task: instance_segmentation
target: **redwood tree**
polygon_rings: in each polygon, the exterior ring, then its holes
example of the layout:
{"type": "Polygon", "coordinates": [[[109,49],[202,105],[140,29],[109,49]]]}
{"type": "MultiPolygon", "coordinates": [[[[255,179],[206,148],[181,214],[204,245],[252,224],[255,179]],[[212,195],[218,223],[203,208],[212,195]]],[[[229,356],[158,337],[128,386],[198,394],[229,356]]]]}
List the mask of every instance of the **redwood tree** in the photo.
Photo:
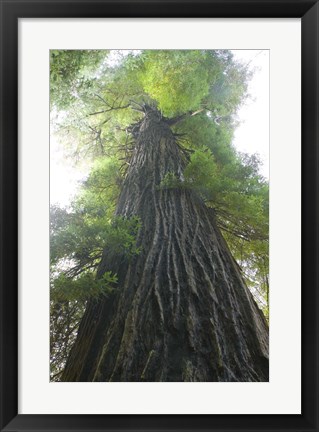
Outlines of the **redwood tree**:
{"type": "MultiPolygon", "coordinates": [[[[192,154],[196,153],[196,137],[190,145],[181,145],[181,134],[191,135],[191,128],[182,129],[198,117],[217,130],[223,120],[225,127],[229,127],[231,116],[242,99],[245,89],[242,71],[227,52],[160,52],[137,53],[119,66],[113,66],[103,92],[97,96],[105,104],[104,108],[87,114],[100,117],[99,126],[88,125],[97,134],[95,142],[101,145],[101,134],[111,134],[111,127],[103,129],[115,112],[134,110],[131,127],[124,127],[126,136],[122,149],[127,167],[123,174],[113,216],[122,220],[138,220],[139,224],[135,234],[135,253],[128,254],[126,249],[105,244],[99,257],[95,256],[95,279],[100,282],[107,275],[117,275],[109,284],[113,288],[105,295],[87,296],[84,315],[61,377],[61,381],[268,381],[268,326],[264,316],[246,285],[240,268],[234,259],[219,227],[221,219],[229,229],[233,227],[214,204],[215,190],[208,199],[189,174],[192,154]],[[142,92],[142,99],[136,96],[137,89],[142,92]],[[116,91],[122,94],[120,101],[116,91]]],[[[258,229],[251,229],[251,240],[258,239],[258,229]]],[[[214,156],[214,165],[221,167],[217,152],[214,156]]],[[[121,129],[119,117],[112,131],[121,129]]]]}

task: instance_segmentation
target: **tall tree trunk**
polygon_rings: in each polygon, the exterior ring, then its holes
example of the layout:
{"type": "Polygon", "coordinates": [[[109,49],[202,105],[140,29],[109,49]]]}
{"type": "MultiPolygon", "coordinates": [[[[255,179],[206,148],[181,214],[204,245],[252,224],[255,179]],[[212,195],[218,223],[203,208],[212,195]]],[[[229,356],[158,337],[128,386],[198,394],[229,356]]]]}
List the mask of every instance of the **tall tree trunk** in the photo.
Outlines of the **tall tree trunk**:
{"type": "Polygon", "coordinates": [[[113,256],[105,249],[98,271],[98,276],[110,270],[118,274],[118,282],[116,292],[108,298],[89,302],[80,326],[77,339],[72,349],[62,377],[62,381],[268,381],[268,327],[263,315],[255,303],[215,222],[213,211],[207,207],[195,192],[183,188],[163,189],[159,185],[167,173],[172,173],[182,181],[185,162],[169,126],[156,110],[148,109],[138,131],[136,146],[117,206],[117,214],[127,217],[135,215],[140,217],[142,224],[137,240],[141,253],[132,259],[121,256],[113,256]]]}

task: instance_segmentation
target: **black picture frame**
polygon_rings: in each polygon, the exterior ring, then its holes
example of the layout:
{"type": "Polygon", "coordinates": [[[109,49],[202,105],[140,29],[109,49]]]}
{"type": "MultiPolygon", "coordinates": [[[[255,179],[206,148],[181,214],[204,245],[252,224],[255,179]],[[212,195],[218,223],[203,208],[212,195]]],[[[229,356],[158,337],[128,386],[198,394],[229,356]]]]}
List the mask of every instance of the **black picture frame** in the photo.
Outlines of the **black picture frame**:
{"type": "Polygon", "coordinates": [[[1,346],[1,380],[0,425],[1,431],[152,431],[282,431],[319,431],[318,413],[318,347],[318,273],[316,269],[318,262],[318,231],[317,227],[318,207],[318,111],[319,9],[318,0],[154,0],[102,0],[98,1],[80,0],[43,0],[39,1],[23,0],[0,0],[1,22],[1,105],[0,109],[1,153],[1,225],[0,229],[1,247],[1,346]],[[302,26],[302,414],[298,415],[18,415],[18,228],[18,22],[19,18],[63,18],[135,17],[224,18],[301,18],[302,26]]]}

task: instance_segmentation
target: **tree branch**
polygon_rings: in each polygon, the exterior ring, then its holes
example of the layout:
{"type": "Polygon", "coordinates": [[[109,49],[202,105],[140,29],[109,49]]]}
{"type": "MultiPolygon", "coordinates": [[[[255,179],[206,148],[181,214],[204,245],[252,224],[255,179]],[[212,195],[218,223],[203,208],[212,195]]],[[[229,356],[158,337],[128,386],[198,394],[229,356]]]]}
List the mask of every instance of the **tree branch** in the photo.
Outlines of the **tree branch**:
{"type": "Polygon", "coordinates": [[[87,115],[90,116],[96,115],[108,112],[115,110],[125,109],[130,107],[130,104],[127,104],[127,105],[116,107],[112,107],[108,109],[99,111],[98,112],[90,113],[87,115]]]}
{"type": "Polygon", "coordinates": [[[175,117],[171,119],[168,119],[167,122],[170,126],[174,125],[185,119],[185,118],[194,116],[204,111],[206,109],[204,108],[201,109],[193,112],[191,111],[190,111],[181,115],[175,117]]]}

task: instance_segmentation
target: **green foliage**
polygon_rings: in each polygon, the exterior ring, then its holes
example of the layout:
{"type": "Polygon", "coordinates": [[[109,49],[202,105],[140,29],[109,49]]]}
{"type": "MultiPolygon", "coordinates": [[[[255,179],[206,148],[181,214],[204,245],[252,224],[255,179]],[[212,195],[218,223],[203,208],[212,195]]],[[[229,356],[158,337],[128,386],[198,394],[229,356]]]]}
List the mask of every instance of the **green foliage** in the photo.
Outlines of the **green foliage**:
{"type": "Polygon", "coordinates": [[[199,147],[205,144],[210,135],[210,142],[220,143],[231,137],[235,113],[245,97],[249,75],[246,69],[234,61],[231,52],[223,50],[158,50],[130,51],[118,56],[117,62],[112,62],[108,51],[62,51],[51,51],[51,102],[57,110],[66,109],[58,121],[53,120],[52,128],[59,132],[64,147],[68,147],[73,159],[81,161],[89,156],[109,156],[121,153],[121,157],[129,155],[131,143],[127,133],[127,127],[141,119],[142,115],[138,110],[138,104],[146,103],[157,106],[165,116],[170,117],[189,112],[203,110],[203,114],[187,120],[182,124],[190,134],[189,139],[195,138],[195,130],[201,134],[197,138],[199,147]],[[199,122],[205,122],[202,129],[199,122]]]}
{"type": "Polygon", "coordinates": [[[71,209],[64,209],[54,206],[51,209],[50,223],[51,227],[51,252],[52,298],[58,300],[63,299],[63,293],[70,293],[64,298],[70,300],[81,299],[97,295],[103,287],[108,287],[108,282],[112,282],[111,274],[106,273],[102,281],[95,281],[95,271],[101,258],[103,250],[107,249],[111,254],[121,254],[128,258],[139,253],[139,249],[136,245],[136,237],[141,225],[138,217],[126,218],[114,215],[115,204],[119,191],[118,180],[120,175],[117,162],[112,159],[97,160],[93,170],[83,185],[82,192],[73,203],[71,209]]]}
{"type": "Polygon", "coordinates": [[[231,114],[240,103],[247,86],[247,71],[233,61],[231,53],[226,51],[194,50],[149,50],[143,52],[135,65],[135,69],[140,69],[140,81],[146,94],[158,103],[158,108],[168,117],[195,110],[201,107],[212,109],[219,115],[231,114]]]}
{"type": "Polygon", "coordinates": [[[141,75],[141,80],[144,90],[150,97],[158,102],[158,106],[165,116],[170,116],[180,114],[198,107],[203,97],[207,95],[209,88],[210,81],[214,80],[214,73],[207,60],[206,52],[198,51],[147,51],[143,56],[143,63],[144,69],[141,75]]]}
{"type": "Polygon", "coordinates": [[[140,248],[136,244],[136,237],[141,226],[140,219],[136,216],[127,219],[123,217],[117,217],[113,219],[110,230],[108,234],[107,247],[110,249],[111,253],[119,254],[123,254],[127,257],[131,257],[140,253],[140,248]]]}
{"type": "Polygon", "coordinates": [[[209,194],[210,196],[214,196],[214,191],[218,186],[219,177],[218,168],[214,158],[207,148],[205,149],[198,149],[192,154],[190,158],[190,162],[187,166],[185,170],[185,184],[189,187],[197,191],[204,197],[209,194]]]}
{"type": "Polygon", "coordinates": [[[96,268],[102,255],[102,251],[106,248],[113,253],[122,253],[128,258],[140,252],[136,245],[136,236],[141,226],[138,217],[126,218],[119,216],[114,216],[115,205],[119,192],[119,186],[121,179],[117,161],[113,159],[97,160],[93,170],[83,185],[82,191],[69,210],[52,207],[50,220],[51,230],[51,264],[54,270],[64,263],[73,263],[66,271],[68,276],[77,276],[82,273],[96,268]]]}
{"type": "Polygon", "coordinates": [[[108,221],[113,215],[123,179],[119,160],[114,157],[106,157],[102,158],[96,159],[89,175],[83,183],[82,188],[76,200],[72,204],[74,209],[80,214],[89,218],[88,222],[93,219],[97,223],[102,220],[102,227],[104,224],[103,218],[108,221]]]}
{"type": "Polygon", "coordinates": [[[91,272],[86,272],[75,278],[69,277],[62,273],[52,280],[51,285],[51,301],[57,302],[70,301],[78,301],[82,302],[92,298],[96,298],[102,296],[107,296],[114,290],[114,286],[117,282],[117,276],[112,274],[110,271],[104,274],[100,279],[96,279],[95,274],[91,272]]]}
{"type": "Polygon", "coordinates": [[[191,154],[189,162],[185,169],[183,181],[175,176],[175,174],[170,172],[166,174],[160,185],[160,189],[182,188],[186,188],[195,190],[205,198],[209,195],[211,199],[219,179],[217,166],[212,155],[208,149],[197,149],[191,154]]]}
{"type": "Polygon", "coordinates": [[[219,61],[220,70],[216,80],[211,84],[206,101],[206,106],[212,114],[221,118],[224,116],[228,116],[235,113],[242,103],[247,90],[247,81],[250,77],[250,73],[248,73],[247,69],[232,59],[232,54],[227,51],[220,51],[216,53],[219,61]]]}
{"type": "Polygon", "coordinates": [[[158,187],[158,189],[169,189],[182,188],[183,186],[182,182],[177,177],[174,173],[170,172],[168,172],[164,177],[158,187]]]}
{"type": "Polygon", "coordinates": [[[226,120],[222,120],[220,124],[216,124],[209,112],[203,112],[198,115],[186,119],[175,127],[175,132],[184,136],[182,144],[193,149],[203,149],[208,148],[211,152],[216,162],[222,165],[234,162],[237,156],[231,144],[233,136],[233,131],[234,127],[232,118],[227,118],[226,120]]]}
{"type": "Polygon", "coordinates": [[[80,91],[92,87],[92,71],[96,71],[97,66],[101,63],[107,53],[106,51],[94,50],[50,50],[50,94],[51,102],[60,108],[66,108],[77,98],[80,91]]]}

